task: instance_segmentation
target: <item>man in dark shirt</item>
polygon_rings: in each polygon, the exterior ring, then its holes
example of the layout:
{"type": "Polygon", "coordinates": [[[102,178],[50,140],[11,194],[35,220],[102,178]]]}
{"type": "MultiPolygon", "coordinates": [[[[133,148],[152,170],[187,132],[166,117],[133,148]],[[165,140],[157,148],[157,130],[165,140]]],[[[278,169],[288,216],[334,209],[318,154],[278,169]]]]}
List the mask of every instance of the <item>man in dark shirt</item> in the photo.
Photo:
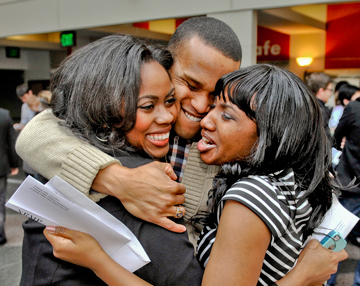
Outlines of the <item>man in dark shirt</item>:
{"type": "Polygon", "coordinates": [[[315,72],[309,75],[307,80],[307,84],[309,88],[313,93],[316,97],[319,103],[320,111],[322,118],[325,131],[332,145],[333,143],[333,139],[330,132],[329,123],[330,118],[332,109],[325,105],[333,93],[333,82],[330,76],[324,73],[320,72],[315,72]]]}
{"type": "Polygon", "coordinates": [[[5,244],[7,240],[5,234],[4,226],[5,222],[5,204],[7,185],[7,174],[16,175],[18,172],[18,157],[15,151],[15,133],[12,120],[10,116],[10,112],[6,109],[0,108],[0,245],[5,244]]]}

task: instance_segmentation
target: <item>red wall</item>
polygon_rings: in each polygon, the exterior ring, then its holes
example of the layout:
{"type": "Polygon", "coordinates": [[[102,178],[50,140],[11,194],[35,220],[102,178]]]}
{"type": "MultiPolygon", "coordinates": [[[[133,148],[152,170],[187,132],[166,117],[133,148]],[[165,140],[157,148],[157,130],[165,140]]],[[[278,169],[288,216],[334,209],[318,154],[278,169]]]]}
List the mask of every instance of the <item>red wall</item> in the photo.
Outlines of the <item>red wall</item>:
{"type": "Polygon", "coordinates": [[[327,10],[327,23],[326,44],[325,69],[351,68],[360,68],[360,3],[351,3],[347,4],[328,5],[327,10]]]}

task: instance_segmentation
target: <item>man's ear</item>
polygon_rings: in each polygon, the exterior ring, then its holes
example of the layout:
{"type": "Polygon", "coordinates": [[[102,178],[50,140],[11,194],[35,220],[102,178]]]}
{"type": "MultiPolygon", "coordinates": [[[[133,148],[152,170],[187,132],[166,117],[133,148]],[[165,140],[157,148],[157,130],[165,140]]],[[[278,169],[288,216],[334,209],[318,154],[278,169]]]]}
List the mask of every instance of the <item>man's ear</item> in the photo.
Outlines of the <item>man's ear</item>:
{"type": "Polygon", "coordinates": [[[33,94],[32,90],[29,90],[28,93],[29,95],[33,95],[33,94]]]}
{"type": "Polygon", "coordinates": [[[317,97],[321,99],[323,92],[324,94],[325,89],[321,87],[316,94],[316,98],[317,97]]]}

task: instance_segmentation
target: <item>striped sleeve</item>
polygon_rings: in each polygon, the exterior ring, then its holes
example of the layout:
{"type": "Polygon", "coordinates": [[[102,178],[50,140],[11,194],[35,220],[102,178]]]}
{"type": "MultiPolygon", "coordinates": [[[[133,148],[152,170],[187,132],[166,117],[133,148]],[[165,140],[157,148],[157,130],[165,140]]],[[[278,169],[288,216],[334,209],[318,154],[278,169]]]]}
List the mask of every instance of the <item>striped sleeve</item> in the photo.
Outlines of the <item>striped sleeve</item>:
{"type": "Polygon", "coordinates": [[[230,188],[222,199],[223,200],[231,200],[236,201],[244,205],[254,212],[267,226],[275,239],[281,237],[288,227],[290,219],[288,207],[279,201],[275,187],[260,177],[251,176],[240,180],[230,188]]]}

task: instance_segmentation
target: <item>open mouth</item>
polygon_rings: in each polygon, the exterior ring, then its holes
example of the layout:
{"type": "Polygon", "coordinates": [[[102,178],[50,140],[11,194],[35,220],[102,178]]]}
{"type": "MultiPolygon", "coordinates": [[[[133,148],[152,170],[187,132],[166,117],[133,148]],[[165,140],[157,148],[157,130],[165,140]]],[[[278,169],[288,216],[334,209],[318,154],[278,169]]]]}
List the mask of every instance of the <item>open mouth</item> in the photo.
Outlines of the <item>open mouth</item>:
{"type": "Polygon", "coordinates": [[[208,138],[203,137],[202,138],[204,145],[205,145],[209,146],[214,144],[214,142],[211,142],[213,141],[206,139],[208,138]]]}
{"type": "Polygon", "coordinates": [[[188,112],[184,111],[186,117],[190,120],[194,122],[199,122],[203,119],[202,118],[196,117],[189,114],[188,112]]]}
{"type": "Polygon", "coordinates": [[[204,136],[201,137],[203,138],[199,141],[197,146],[199,151],[201,152],[205,152],[216,147],[216,144],[212,141],[204,136]]]}

